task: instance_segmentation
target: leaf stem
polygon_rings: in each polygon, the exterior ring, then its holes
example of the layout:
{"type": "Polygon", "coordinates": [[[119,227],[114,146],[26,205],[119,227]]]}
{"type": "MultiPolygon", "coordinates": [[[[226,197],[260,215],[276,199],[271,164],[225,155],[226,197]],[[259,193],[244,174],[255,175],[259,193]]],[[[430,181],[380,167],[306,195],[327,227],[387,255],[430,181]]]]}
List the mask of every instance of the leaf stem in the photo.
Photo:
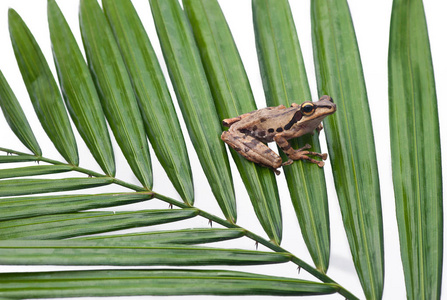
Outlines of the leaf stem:
{"type": "Polygon", "coordinates": [[[306,271],[320,280],[325,283],[330,283],[338,285],[340,289],[338,293],[342,295],[348,299],[358,299],[357,297],[341,286],[336,282],[326,275],[297,257],[288,251],[278,245],[272,241],[270,241],[246,229],[228,221],[195,207],[191,207],[183,203],[169,197],[154,192],[154,197],[160,200],[165,201],[181,208],[193,208],[197,210],[199,215],[211,221],[221,225],[227,228],[235,228],[239,229],[243,231],[245,236],[266,247],[276,252],[286,253],[290,255],[291,261],[306,271]]]}
{"type": "Polygon", "coordinates": [[[103,174],[90,170],[77,166],[59,161],[43,157],[25,153],[6,148],[0,147],[0,151],[6,152],[7,153],[19,155],[34,156],[37,162],[41,161],[44,162],[55,165],[67,165],[72,167],[73,171],[75,171],[86,174],[93,177],[108,177],[112,179],[114,183],[133,190],[139,192],[145,192],[150,191],[149,189],[136,185],[128,183],[119,179],[103,174]]]}
{"type": "MultiPolygon", "coordinates": [[[[187,208],[196,210],[200,216],[228,228],[234,228],[242,230],[245,236],[262,245],[276,252],[287,253],[290,257],[291,261],[318,279],[325,283],[331,283],[339,286],[339,293],[347,299],[358,299],[357,297],[341,286],[336,282],[326,275],[297,257],[277,244],[262,237],[252,232],[229,221],[221,218],[200,209],[156,192],[153,192],[153,197],[183,209],[187,208]]],[[[68,165],[72,167],[74,172],[75,171],[95,177],[109,177],[113,179],[113,183],[133,190],[139,192],[148,191],[148,189],[132,184],[126,182],[113,177],[90,170],[62,162],[35,155],[31,155],[35,157],[37,161],[41,161],[55,165],[68,165]]],[[[5,148],[0,147],[0,151],[13,154],[30,156],[29,154],[5,148]]]]}

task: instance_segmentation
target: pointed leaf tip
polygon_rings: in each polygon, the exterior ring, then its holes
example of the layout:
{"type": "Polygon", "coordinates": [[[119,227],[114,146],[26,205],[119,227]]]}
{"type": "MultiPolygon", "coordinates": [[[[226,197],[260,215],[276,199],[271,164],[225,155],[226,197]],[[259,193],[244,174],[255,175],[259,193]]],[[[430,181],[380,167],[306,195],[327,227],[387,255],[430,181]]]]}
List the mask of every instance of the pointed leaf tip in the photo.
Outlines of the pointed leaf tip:
{"type": "Polygon", "coordinates": [[[25,115],[17,99],[6,80],[1,71],[0,72],[0,107],[2,110],[6,120],[12,130],[23,144],[37,156],[41,156],[42,152],[40,147],[36,139],[25,115]]]}

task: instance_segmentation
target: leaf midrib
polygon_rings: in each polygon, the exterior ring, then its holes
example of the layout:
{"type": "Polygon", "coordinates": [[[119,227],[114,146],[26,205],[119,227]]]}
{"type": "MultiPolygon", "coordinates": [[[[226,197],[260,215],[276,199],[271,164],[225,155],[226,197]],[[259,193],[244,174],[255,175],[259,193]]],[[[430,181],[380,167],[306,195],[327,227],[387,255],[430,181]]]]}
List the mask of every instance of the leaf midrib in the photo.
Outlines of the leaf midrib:
{"type": "MultiPolygon", "coordinates": [[[[419,287],[422,291],[419,295],[422,299],[426,299],[425,294],[425,277],[423,255],[422,217],[422,211],[420,177],[420,168],[418,156],[419,156],[418,149],[418,131],[416,123],[417,121],[416,111],[415,107],[416,103],[414,80],[413,66],[411,58],[412,57],[411,37],[410,23],[408,21],[406,31],[408,42],[406,54],[407,54],[407,59],[410,81],[409,79],[411,104],[413,122],[412,123],[412,130],[414,145],[414,154],[415,168],[414,170],[416,182],[415,189],[416,187],[416,204],[417,212],[416,216],[417,220],[418,235],[417,240],[418,244],[418,250],[417,263],[419,266],[419,287]]],[[[407,8],[407,20],[410,20],[411,8],[410,0],[408,0],[406,4],[407,8]]]]}

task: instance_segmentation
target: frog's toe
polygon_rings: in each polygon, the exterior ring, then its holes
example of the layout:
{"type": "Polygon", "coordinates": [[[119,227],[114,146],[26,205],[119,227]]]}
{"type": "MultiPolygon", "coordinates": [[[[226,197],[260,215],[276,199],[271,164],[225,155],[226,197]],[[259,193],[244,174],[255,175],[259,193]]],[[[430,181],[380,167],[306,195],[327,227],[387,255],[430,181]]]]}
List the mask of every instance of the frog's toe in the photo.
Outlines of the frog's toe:
{"type": "Polygon", "coordinates": [[[311,145],[309,144],[308,144],[304,145],[304,146],[300,148],[295,150],[297,152],[301,152],[306,150],[311,149],[311,145]]]}
{"type": "Polygon", "coordinates": [[[293,160],[292,159],[288,159],[287,161],[282,163],[282,167],[283,166],[289,165],[293,163],[293,160]]]}

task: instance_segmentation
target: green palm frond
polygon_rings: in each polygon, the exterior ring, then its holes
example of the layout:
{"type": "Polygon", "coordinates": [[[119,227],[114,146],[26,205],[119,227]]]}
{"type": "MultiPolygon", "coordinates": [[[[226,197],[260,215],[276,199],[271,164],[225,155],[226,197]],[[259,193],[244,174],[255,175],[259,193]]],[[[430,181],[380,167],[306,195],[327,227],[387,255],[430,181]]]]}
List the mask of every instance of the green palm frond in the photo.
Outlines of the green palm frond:
{"type": "MultiPolygon", "coordinates": [[[[79,30],[70,25],[55,0],[47,0],[48,26],[56,77],[46,53],[50,45],[38,43],[20,10],[9,9],[8,18],[12,51],[42,131],[17,92],[7,82],[8,73],[0,73],[0,105],[6,121],[0,132],[12,132],[25,148],[0,139],[0,266],[53,266],[49,271],[18,272],[14,269],[0,272],[0,297],[10,299],[65,297],[160,295],[249,295],[292,296],[337,294],[347,299],[363,298],[381,300],[385,278],[384,245],[379,178],[370,111],[358,45],[347,1],[311,1],[310,12],[312,37],[300,44],[293,18],[293,5],[286,0],[251,0],[253,28],[252,53],[257,53],[262,84],[268,106],[299,104],[312,99],[313,81],[306,69],[301,47],[312,43],[318,95],[329,94],[337,105],[337,112],[324,120],[324,131],[331,164],[323,168],[300,160],[284,168],[285,181],[270,170],[248,161],[231,148],[231,162],[222,139],[222,120],[258,109],[253,82],[249,79],[235,39],[236,33],[218,0],[146,0],[146,9],[151,10],[153,22],[147,23],[129,0],[79,0],[79,30]],[[343,242],[332,237],[344,235],[334,231],[328,210],[335,200],[325,173],[331,170],[353,263],[360,284],[346,282],[335,265],[331,274],[331,247],[343,242]],[[243,182],[260,232],[248,224],[239,190],[243,182]],[[205,185],[210,190],[209,209],[198,201],[205,185]],[[168,193],[157,191],[157,180],[166,175],[168,193]],[[195,170],[203,171],[203,182],[197,182],[195,170]],[[57,151],[50,154],[48,139],[57,151]],[[67,270],[64,266],[76,266],[77,271],[67,270]],[[309,252],[299,251],[304,244],[309,252]],[[297,275],[296,268],[307,271],[297,275]],[[292,238],[288,227],[295,228],[292,238]],[[193,164],[196,155],[200,166],[193,164]],[[157,158],[151,161],[152,150],[157,158]]],[[[434,79],[423,7],[420,0],[410,0],[408,5],[394,0],[389,53],[390,126],[397,218],[408,299],[440,298],[442,255],[442,190],[439,127],[434,79]]],[[[318,152],[326,147],[316,133],[290,142],[296,148],[308,143],[318,152]]],[[[392,200],[388,194],[381,200],[392,200]]]]}

